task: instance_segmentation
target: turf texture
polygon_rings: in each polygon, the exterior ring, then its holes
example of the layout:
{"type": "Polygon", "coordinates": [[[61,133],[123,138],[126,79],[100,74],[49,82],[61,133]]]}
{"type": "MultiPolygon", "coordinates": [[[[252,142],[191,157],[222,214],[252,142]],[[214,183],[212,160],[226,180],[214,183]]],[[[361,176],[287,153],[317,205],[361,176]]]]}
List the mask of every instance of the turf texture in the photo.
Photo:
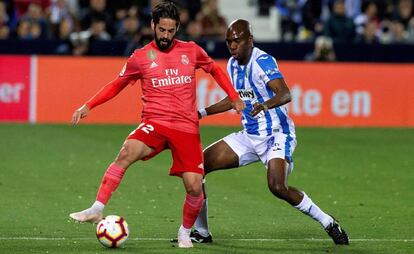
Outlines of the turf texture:
{"type": "MultiPolygon", "coordinates": [[[[88,224],[77,224],[68,220],[68,214],[89,207],[94,199],[104,171],[116,155],[124,139],[135,126],[95,125],[81,125],[74,127],[66,125],[44,125],[0,124],[0,253],[346,253],[414,253],[414,129],[338,128],[297,128],[298,146],[294,154],[295,168],[288,183],[303,190],[325,211],[335,216],[349,235],[351,242],[349,246],[335,246],[319,224],[271,195],[267,188],[265,167],[259,163],[236,169],[215,172],[207,176],[207,188],[209,196],[209,221],[214,240],[213,244],[196,244],[192,250],[180,250],[168,240],[175,237],[181,218],[184,190],[180,178],[167,176],[171,161],[170,151],[166,151],[149,161],[136,163],[128,170],[123,181],[106,208],[105,213],[121,215],[126,218],[130,228],[130,237],[124,249],[110,250],[101,246],[95,237],[95,226],[88,224]]],[[[204,147],[238,128],[225,127],[201,127],[204,147]]]]}

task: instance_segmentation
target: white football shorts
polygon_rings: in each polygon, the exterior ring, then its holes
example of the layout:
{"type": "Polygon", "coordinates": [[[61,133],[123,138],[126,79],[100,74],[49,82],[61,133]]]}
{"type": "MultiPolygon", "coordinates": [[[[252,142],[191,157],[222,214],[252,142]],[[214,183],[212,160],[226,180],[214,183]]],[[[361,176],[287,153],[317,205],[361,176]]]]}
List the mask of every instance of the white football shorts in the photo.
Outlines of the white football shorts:
{"type": "Polygon", "coordinates": [[[293,169],[293,161],[292,156],[297,143],[295,136],[291,136],[280,132],[275,132],[270,136],[260,136],[247,134],[244,130],[238,132],[232,133],[225,137],[223,139],[239,157],[239,166],[243,166],[261,160],[267,169],[268,161],[274,158],[280,158],[285,160],[288,164],[288,173],[290,174],[293,169]]]}

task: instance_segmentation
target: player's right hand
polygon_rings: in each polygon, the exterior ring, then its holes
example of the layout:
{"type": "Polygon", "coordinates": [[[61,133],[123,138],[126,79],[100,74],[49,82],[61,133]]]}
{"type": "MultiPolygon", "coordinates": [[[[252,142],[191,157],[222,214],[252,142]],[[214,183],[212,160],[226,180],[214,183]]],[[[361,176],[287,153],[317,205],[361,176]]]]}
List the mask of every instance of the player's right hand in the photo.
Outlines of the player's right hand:
{"type": "Polygon", "coordinates": [[[236,100],[232,102],[233,110],[234,108],[237,112],[238,113],[242,112],[245,107],[246,107],[244,101],[239,98],[237,99],[236,100]]]}
{"type": "Polygon", "coordinates": [[[250,113],[251,116],[255,119],[261,118],[261,117],[265,115],[265,111],[266,111],[264,107],[263,108],[263,104],[256,102],[253,104],[253,108],[251,112],[250,113]]]}
{"type": "Polygon", "coordinates": [[[72,116],[72,124],[74,125],[78,124],[79,120],[85,117],[89,114],[90,110],[87,105],[84,105],[82,106],[76,110],[75,111],[72,116]]]}

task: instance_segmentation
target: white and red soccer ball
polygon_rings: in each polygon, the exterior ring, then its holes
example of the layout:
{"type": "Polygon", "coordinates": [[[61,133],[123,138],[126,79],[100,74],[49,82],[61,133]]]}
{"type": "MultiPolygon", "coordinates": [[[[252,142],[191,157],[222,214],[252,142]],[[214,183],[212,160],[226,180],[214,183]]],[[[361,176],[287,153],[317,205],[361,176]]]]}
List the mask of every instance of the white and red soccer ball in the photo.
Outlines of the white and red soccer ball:
{"type": "Polygon", "coordinates": [[[129,233],[128,225],[124,218],[116,215],[108,215],[98,223],[96,231],[96,235],[100,243],[106,247],[111,248],[123,247],[127,239],[128,239],[129,233]]]}

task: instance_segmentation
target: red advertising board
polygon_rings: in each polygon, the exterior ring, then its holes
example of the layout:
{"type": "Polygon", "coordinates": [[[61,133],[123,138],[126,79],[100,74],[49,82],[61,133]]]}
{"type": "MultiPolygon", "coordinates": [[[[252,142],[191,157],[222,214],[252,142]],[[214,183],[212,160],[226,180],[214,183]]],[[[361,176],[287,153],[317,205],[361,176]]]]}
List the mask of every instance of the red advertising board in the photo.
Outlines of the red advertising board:
{"type": "MultiPolygon", "coordinates": [[[[118,76],[127,58],[86,57],[66,57],[46,56],[38,58],[38,80],[36,117],[38,122],[43,123],[69,123],[73,112],[84,103],[105,85],[118,76]]],[[[90,117],[82,119],[82,123],[118,123],[135,124],[139,123],[142,104],[140,99],[141,95],[140,85],[138,81],[134,86],[128,86],[114,98],[106,103],[94,108],[90,117]]]]}
{"type": "MultiPolygon", "coordinates": [[[[336,63],[315,63],[279,61],[279,66],[291,91],[292,102],[288,104],[290,115],[298,126],[324,126],[405,127],[414,127],[414,88],[410,83],[414,78],[414,64],[336,63]]],[[[74,110],[81,105],[102,87],[117,76],[127,58],[79,57],[40,57],[0,56],[0,121],[29,121],[41,123],[69,123],[74,110]]],[[[111,101],[94,109],[88,118],[82,120],[82,123],[112,123],[139,124],[142,107],[140,83],[133,86],[129,86],[111,101]]],[[[199,109],[208,106],[220,100],[225,94],[212,77],[202,71],[197,72],[197,99],[199,109]]],[[[240,116],[233,111],[204,118],[200,123],[204,125],[227,125],[240,126],[240,116]]],[[[217,60],[218,64],[225,70],[226,60],[217,60]]]]}
{"type": "Polygon", "coordinates": [[[25,122],[29,120],[30,92],[30,76],[30,57],[26,56],[2,56],[0,59],[0,121],[10,121],[25,122]]]}
{"type": "MultiPolygon", "coordinates": [[[[292,102],[288,105],[290,113],[297,126],[372,126],[393,127],[414,126],[414,88],[409,83],[414,77],[414,64],[378,64],[356,63],[318,63],[288,62],[280,61],[279,66],[290,88],[292,96],[292,102]]],[[[72,112],[103,86],[117,75],[126,59],[116,58],[83,58],[39,57],[39,79],[37,118],[38,122],[69,122],[72,112]],[[63,95],[66,100],[61,100],[63,95]]],[[[129,87],[113,100],[95,109],[88,119],[83,119],[84,123],[138,123],[141,109],[139,82],[135,86],[129,87]]],[[[211,76],[198,70],[197,81],[198,108],[206,107],[216,102],[226,95],[211,76]]],[[[201,124],[214,125],[229,125],[240,126],[240,116],[230,111],[225,113],[207,117],[201,120],[201,124]]],[[[218,61],[222,68],[226,69],[226,61],[218,61]]]]}
{"type": "Polygon", "coordinates": [[[414,65],[410,64],[360,63],[316,63],[282,62],[280,67],[287,80],[292,94],[292,101],[289,105],[291,114],[294,120],[302,126],[372,126],[391,127],[414,126],[414,87],[410,84],[414,78],[414,65]]]}
{"type": "MultiPolygon", "coordinates": [[[[288,105],[290,115],[295,122],[296,126],[338,126],[345,127],[349,126],[378,127],[414,127],[414,87],[411,83],[414,78],[414,64],[356,63],[316,63],[279,61],[279,67],[290,89],[292,100],[288,105]]],[[[202,107],[210,105],[216,100],[215,96],[220,90],[213,79],[206,74],[199,75],[198,94],[202,107]]],[[[240,117],[232,111],[204,118],[200,123],[212,125],[240,125],[240,117]]],[[[222,67],[226,68],[223,60],[222,67]]]]}

